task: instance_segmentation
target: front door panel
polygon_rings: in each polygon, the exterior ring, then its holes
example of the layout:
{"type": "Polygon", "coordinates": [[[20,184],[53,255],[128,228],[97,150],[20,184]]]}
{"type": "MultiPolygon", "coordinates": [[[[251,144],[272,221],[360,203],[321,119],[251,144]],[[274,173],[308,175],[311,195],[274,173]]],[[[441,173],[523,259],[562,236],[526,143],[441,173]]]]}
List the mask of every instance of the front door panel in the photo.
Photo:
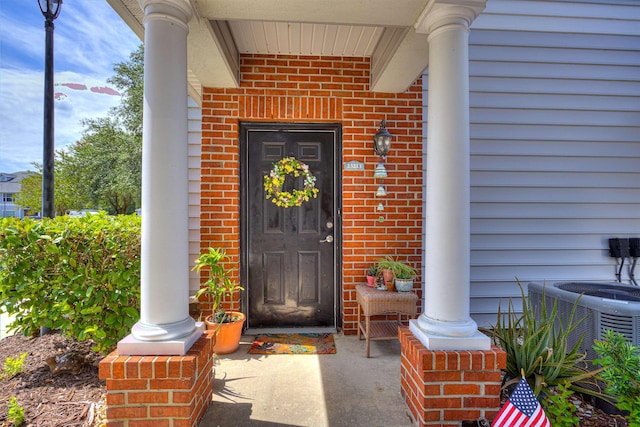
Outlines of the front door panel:
{"type": "MultiPolygon", "coordinates": [[[[335,276],[336,268],[335,233],[334,154],[337,136],[336,127],[324,129],[303,128],[299,125],[279,125],[276,130],[263,125],[244,124],[241,130],[246,165],[243,175],[243,201],[245,220],[243,258],[245,262],[246,280],[244,284],[248,305],[248,326],[253,328],[318,327],[335,326],[336,316],[335,293],[335,276]],[[293,157],[309,166],[310,171],[316,178],[316,187],[320,190],[317,197],[297,207],[281,208],[265,197],[263,182],[275,163],[286,157],[293,157]]],[[[295,178],[290,173],[285,180],[284,189],[289,191],[304,188],[302,177],[295,178]]]]}

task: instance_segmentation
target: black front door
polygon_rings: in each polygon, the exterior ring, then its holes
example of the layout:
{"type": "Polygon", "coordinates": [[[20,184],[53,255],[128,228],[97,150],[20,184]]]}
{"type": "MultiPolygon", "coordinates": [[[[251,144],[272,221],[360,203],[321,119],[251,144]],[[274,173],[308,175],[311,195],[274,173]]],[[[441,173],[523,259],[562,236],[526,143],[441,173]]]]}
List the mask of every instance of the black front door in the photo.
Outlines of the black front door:
{"type": "MultiPolygon", "coordinates": [[[[243,208],[242,223],[243,244],[242,249],[244,287],[248,310],[248,327],[253,328],[332,327],[336,326],[336,276],[337,258],[336,243],[339,238],[337,219],[335,155],[340,135],[339,125],[297,124],[248,124],[241,124],[242,186],[241,203],[243,208]],[[280,207],[265,197],[264,178],[273,168],[274,164],[286,157],[292,157],[308,166],[311,173],[316,179],[315,187],[319,189],[317,197],[293,207],[280,207]]],[[[288,174],[285,179],[284,190],[290,191],[304,188],[303,178],[288,174]]]]}

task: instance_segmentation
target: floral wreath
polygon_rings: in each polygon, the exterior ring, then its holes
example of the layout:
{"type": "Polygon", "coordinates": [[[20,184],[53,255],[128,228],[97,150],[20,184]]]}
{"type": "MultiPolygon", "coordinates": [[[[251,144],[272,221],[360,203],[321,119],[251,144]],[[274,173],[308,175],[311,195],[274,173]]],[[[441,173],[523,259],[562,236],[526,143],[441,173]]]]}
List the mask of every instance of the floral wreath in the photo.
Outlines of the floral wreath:
{"type": "Polygon", "coordinates": [[[315,186],[316,177],[312,175],[307,165],[297,160],[293,157],[286,157],[273,164],[273,168],[268,175],[264,175],[264,187],[267,199],[271,199],[272,202],[278,206],[286,208],[296,206],[301,206],[303,202],[309,201],[311,197],[316,198],[319,191],[315,186]],[[282,190],[285,180],[286,175],[293,174],[294,177],[302,176],[304,179],[304,189],[301,190],[295,189],[290,192],[282,190]]]}

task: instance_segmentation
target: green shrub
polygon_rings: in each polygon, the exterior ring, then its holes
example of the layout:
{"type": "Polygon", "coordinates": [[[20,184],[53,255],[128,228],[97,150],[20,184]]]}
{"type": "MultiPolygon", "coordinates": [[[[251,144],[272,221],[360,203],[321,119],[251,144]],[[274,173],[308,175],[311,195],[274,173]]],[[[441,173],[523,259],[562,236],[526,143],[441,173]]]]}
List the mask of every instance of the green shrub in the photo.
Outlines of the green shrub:
{"type": "Polygon", "coordinates": [[[22,425],[24,421],[24,409],[18,402],[16,397],[12,396],[8,404],[8,408],[7,419],[13,423],[17,427],[22,425]]]}
{"type": "Polygon", "coordinates": [[[593,362],[603,366],[601,377],[607,384],[606,391],[616,398],[616,406],[623,411],[629,411],[629,427],[640,427],[640,349],[634,346],[621,334],[608,329],[604,335],[604,340],[596,341],[593,347],[600,357],[593,362]]]}
{"type": "Polygon", "coordinates": [[[7,357],[3,365],[3,371],[2,375],[6,378],[10,378],[18,374],[23,372],[25,356],[26,357],[28,353],[22,353],[20,356],[15,358],[11,357],[7,357]]]}
{"type": "Polygon", "coordinates": [[[497,323],[493,329],[493,338],[497,345],[507,353],[506,380],[504,387],[519,382],[522,371],[537,397],[546,388],[569,383],[572,390],[593,395],[601,395],[597,390],[597,385],[594,379],[598,371],[591,371],[586,368],[585,355],[578,352],[582,339],[572,348],[568,347],[567,338],[583,319],[574,322],[575,305],[565,324],[558,319],[557,304],[549,312],[543,303],[539,315],[529,303],[520,285],[523,304],[521,316],[516,312],[510,300],[505,322],[503,315],[499,307],[497,323]]]}
{"type": "Polygon", "coordinates": [[[15,315],[15,320],[8,326],[11,330],[20,331],[26,335],[35,335],[44,326],[80,340],[92,340],[96,342],[95,351],[107,352],[122,338],[127,335],[139,317],[140,269],[140,217],[135,215],[114,217],[102,213],[83,217],[64,216],[39,220],[7,218],[0,223],[0,309],[15,315]]]}
{"type": "Polygon", "coordinates": [[[572,427],[578,425],[580,420],[576,415],[577,410],[576,405],[572,402],[570,398],[573,394],[566,382],[555,387],[548,389],[548,393],[546,393],[541,403],[546,414],[553,427],[572,427]]]}

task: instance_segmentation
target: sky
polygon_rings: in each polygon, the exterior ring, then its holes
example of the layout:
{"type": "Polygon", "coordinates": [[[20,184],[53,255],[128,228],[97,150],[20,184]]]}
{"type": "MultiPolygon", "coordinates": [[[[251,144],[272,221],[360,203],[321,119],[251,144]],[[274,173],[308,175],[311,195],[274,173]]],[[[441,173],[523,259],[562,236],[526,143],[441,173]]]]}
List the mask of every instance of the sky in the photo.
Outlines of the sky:
{"type": "MultiPolygon", "coordinates": [[[[82,120],[107,116],[110,109],[120,104],[120,98],[115,87],[107,83],[107,79],[115,75],[114,68],[115,64],[128,61],[130,55],[142,42],[137,37],[104,0],[64,0],[58,17],[55,21],[54,39],[55,147],[57,151],[79,140],[83,131],[82,120]]],[[[26,170],[35,170],[33,162],[42,163],[43,149],[44,74],[45,40],[44,19],[36,0],[0,0],[0,172],[10,173],[26,170]]]]}

